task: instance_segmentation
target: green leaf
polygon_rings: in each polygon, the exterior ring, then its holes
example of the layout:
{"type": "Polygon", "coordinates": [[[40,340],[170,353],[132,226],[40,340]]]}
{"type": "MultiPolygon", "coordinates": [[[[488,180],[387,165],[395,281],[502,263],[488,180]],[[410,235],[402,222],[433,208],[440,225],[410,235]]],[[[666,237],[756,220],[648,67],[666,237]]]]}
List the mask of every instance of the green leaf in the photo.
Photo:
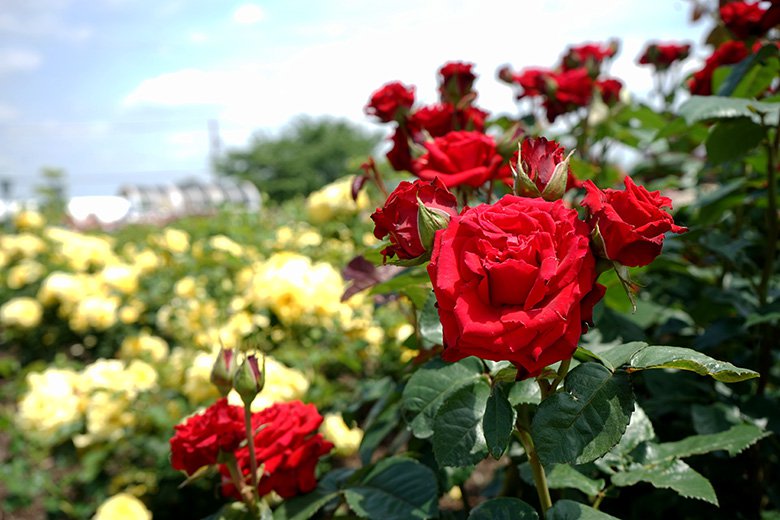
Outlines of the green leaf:
{"type": "Polygon", "coordinates": [[[631,486],[641,481],[649,483],[655,487],[672,489],[683,497],[700,499],[718,506],[718,501],[714,489],[708,480],[681,460],[669,460],[656,464],[643,466],[613,475],[610,479],[614,485],[621,487],[631,486]]]}
{"type": "Polygon", "coordinates": [[[633,355],[648,346],[648,344],[644,342],[635,341],[611,347],[598,353],[598,355],[608,361],[614,367],[620,367],[629,363],[633,355]]]}
{"type": "Polygon", "coordinates": [[[716,360],[697,351],[687,348],[667,346],[649,346],[640,350],[631,357],[629,372],[648,369],[668,368],[692,371],[700,375],[706,375],[725,383],[737,382],[759,377],[758,373],[754,371],[737,367],[730,363],[716,360]]]}
{"type": "Polygon", "coordinates": [[[566,377],[563,390],[549,397],[540,404],[532,423],[532,436],[540,459],[544,464],[561,463],[585,463],[600,457],[616,445],[625,431],[634,406],[634,400],[628,377],[625,372],[611,373],[608,369],[597,363],[584,363],[574,368],[566,377]]]}
{"type": "Polygon", "coordinates": [[[414,460],[401,457],[391,457],[380,462],[359,482],[346,488],[344,494],[350,508],[362,518],[380,518],[388,520],[416,518],[423,519],[430,518],[438,514],[438,492],[435,473],[426,466],[414,460]]]}
{"type": "Polygon", "coordinates": [[[601,364],[611,371],[614,371],[614,367],[615,368],[609,360],[583,347],[577,347],[573,357],[578,361],[582,363],[589,362],[596,362],[601,364]]]}
{"type": "Polygon", "coordinates": [[[359,449],[359,453],[361,460],[364,465],[370,461],[375,450],[393,429],[398,425],[400,414],[400,403],[396,394],[393,399],[389,403],[384,400],[375,404],[376,413],[370,415],[370,422],[365,426],[364,433],[359,449]]]}
{"type": "Polygon", "coordinates": [[[488,400],[483,420],[483,429],[485,438],[490,454],[497,460],[501,457],[507,448],[512,436],[513,431],[516,418],[516,412],[507,398],[500,386],[495,386],[488,400]]]}
{"type": "Polygon", "coordinates": [[[517,498],[511,497],[499,497],[483,502],[471,510],[467,520],[538,520],[538,515],[535,509],[525,502],[517,498]]]}
{"type": "Polygon", "coordinates": [[[619,520],[612,516],[580,503],[570,500],[559,500],[545,513],[545,520],[619,520]]]}
{"type": "Polygon", "coordinates": [[[745,117],[718,121],[712,128],[705,143],[708,159],[712,163],[717,164],[728,161],[739,159],[761,143],[765,134],[765,128],[745,117]]]}
{"type": "Polygon", "coordinates": [[[430,348],[436,345],[441,345],[443,342],[443,331],[438,312],[436,308],[436,299],[434,293],[431,291],[422,308],[418,319],[420,336],[423,348],[430,348]]]}
{"type": "Polygon", "coordinates": [[[771,83],[773,79],[777,78],[779,72],[777,62],[778,48],[772,44],[767,44],[757,52],[735,65],[718,90],[717,96],[753,97],[763,92],[771,83]]]}
{"type": "MultiPolygon", "coordinates": [[[[602,479],[594,480],[581,473],[568,464],[560,464],[552,466],[547,473],[547,484],[550,489],[562,489],[569,488],[578,490],[589,496],[597,495],[605,486],[605,481],[602,479]]],[[[534,485],[532,471],[529,463],[523,463],[520,467],[520,473],[523,480],[530,485],[534,485]]]]}
{"type": "Polygon", "coordinates": [[[625,433],[618,444],[614,449],[620,453],[628,454],[643,442],[648,442],[655,438],[655,432],[652,423],[642,408],[638,405],[636,405],[625,433]]]}
{"type": "Polygon", "coordinates": [[[326,493],[318,489],[316,489],[310,493],[286,500],[275,510],[273,516],[274,520],[306,520],[310,518],[329,502],[340,495],[334,492],[330,493],[326,493]]]}
{"type": "Polygon", "coordinates": [[[508,394],[508,400],[514,408],[520,404],[539,404],[541,401],[541,394],[539,386],[534,379],[526,379],[513,383],[508,394]]]}
{"type": "Polygon", "coordinates": [[[742,117],[748,117],[757,123],[761,123],[760,113],[765,114],[765,123],[770,126],[777,126],[780,113],[780,103],[761,102],[753,100],[715,96],[693,96],[680,106],[679,113],[690,124],[700,121],[714,119],[726,119],[742,117]]]}
{"type": "Polygon", "coordinates": [[[439,408],[446,397],[465,385],[473,382],[482,376],[483,366],[480,360],[474,357],[470,357],[455,363],[447,363],[439,359],[432,360],[416,371],[411,377],[404,390],[402,398],[402,409],[406,420],[415,436],[419,438],[427,438],[433,435],[433,426],[434,418],[439,408]]]}
{"type": "Polygon", "coordinates": [[[726,431],[713,434],[699,435],[688,437],[680,441],[659,444],[651,447],[647,458],[654,461],[692,456],[719,450],[725,450],[732,456],[736,455],[759,440],[769,435],[769,433],[752,424],[741,424],[732,427],[726,431]]]}
{"type": "Polygon", "coordinates": [[[410,268],[402,271],[394,277],[371,288],[369,294],[374,295],[395,292],[406,295],[418,309],[422,308],[431,291],[430,286],[430,280],[424,268],[410,268]]]}
{"type": "Polygon", "coordinates": [[[460,467],[474,464],[485,458],[488,453],[488,448],[483,427],[483,420],[491,391],[490,386],[484,379],[480,379],[469,385],[461,388],[446,399],[439,409],[435,419],[434,431],[432,441],[434,454],[439,465],[460,467]]]}

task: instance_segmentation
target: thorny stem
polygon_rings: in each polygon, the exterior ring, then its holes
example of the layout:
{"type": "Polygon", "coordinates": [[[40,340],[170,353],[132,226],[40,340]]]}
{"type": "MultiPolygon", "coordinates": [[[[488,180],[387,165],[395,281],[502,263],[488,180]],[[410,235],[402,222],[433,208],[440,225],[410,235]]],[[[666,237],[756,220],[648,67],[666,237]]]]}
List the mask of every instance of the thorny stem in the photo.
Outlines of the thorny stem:
{"type": "Polygon", "coordinates": [[[252,494],[255,499],[259,499],[258,492],[258,470],[254,438],[254,434],[251,422],[251,403],[244,405],[244,419],[250,458],[250,466],[252,490],[252,494]]]}
{"type": "Polygon", "coordinates": [[[552,503],[544,469],[538,457],[531,435],[522,425],[518,424],[516,432],[519,439],[522,444],[527,455],[532,472],[534,483],[536,488],[543,514],[552,507],[552,503]]]}

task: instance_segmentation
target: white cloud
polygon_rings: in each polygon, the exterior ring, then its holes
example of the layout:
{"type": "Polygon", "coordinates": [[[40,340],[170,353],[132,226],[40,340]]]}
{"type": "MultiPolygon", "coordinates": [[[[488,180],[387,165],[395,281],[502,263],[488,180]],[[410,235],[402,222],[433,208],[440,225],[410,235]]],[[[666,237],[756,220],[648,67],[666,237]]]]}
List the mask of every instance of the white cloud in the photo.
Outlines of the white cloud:
{"type": "Polygon", "coordinates": [[[232,19],[234,22],[240,25],[254,25],[266,19],[266,12],[259,6],[255,4],[242,4],[233,12],[232,19]]]}
{"type": "Polygon", "coordinates": [[[42,58],[40,54],[32,50],[20,48],[5,48],[0,50],[0,73],[5,73],[19,71],[29,71],[37,69],[42,64],[42,58]]]}

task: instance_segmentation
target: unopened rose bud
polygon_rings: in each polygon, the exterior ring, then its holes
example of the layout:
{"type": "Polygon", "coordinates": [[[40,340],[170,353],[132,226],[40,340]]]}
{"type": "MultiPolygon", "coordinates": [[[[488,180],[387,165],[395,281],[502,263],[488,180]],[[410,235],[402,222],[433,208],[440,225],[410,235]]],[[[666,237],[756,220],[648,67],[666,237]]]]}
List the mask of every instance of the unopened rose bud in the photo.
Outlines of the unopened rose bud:
{"type": "Polygon", "coordinates": [[[451,215],[445,211],[437,208],[426,206],[424,202],[418,197],[418,217],[417,221],[418,231],[421,243],[426,251],[431,251],[436,231],[446,228],[450,221],[451,215]]]}
{"type": "Polygon", "coordinates": [[[564,158],[564,149],[556,142],[541,138],[528,138],[523,141],[518,152],[517,167],[511,165],[515,184],[514,191],[516,195],[528,197],[541,197],[549,201],[561,199],[566,190],[577,185],[577,181],[570,172],[569,163],[573,151],[564,158]]]}
{"type": "Polygon", "coordinates": [[[263,388],[265,383],[264,373],[265,363],[265,358],[263,355],[263,364],[262,369],[259,365],[257,357],[253,354],[247,356],[237,371],[234,378],[233,386],[241,398],[245,406],[249,406],[263,388]]]}
{"type": "Polygon", "coordinates": [[[216,359],[211,371],[210,380],[217,388],[224,398],[232,389],[234,376],[236,371],[236,360],[234,351],[230,349],[221,348],[216,359]]]}

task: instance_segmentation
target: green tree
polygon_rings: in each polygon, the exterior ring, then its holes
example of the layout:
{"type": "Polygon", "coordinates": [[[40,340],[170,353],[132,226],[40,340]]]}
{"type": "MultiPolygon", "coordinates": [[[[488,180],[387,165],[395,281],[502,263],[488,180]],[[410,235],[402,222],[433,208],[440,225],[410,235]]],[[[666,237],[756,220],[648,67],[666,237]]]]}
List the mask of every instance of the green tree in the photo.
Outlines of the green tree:
{"type": "Polygon", "coordinates": [[[52,167],[44,167],[41,171],[42,182],[36,185],[34,189],[40,204],[40,210],[48,222],[57,222],[61,220],[64,214],[67,202],[67,184],[66,173],[64,169],[52,167]]]}
{"type": "Polygon", "coordinates": [[[305,195],[336,179],[356,170],[360,163],[373,151],[380,139],[379,134],[369,132],[344,120],[327,118],[315,119],[303,117],[296,120],[278,136],[256,135],[246,149],[231,150],[216,160],[215,169],[221,175],[234,176],[254,182],[261,191],[268,193],[272,200],[282,201],[300,194],[305,195]]]}

